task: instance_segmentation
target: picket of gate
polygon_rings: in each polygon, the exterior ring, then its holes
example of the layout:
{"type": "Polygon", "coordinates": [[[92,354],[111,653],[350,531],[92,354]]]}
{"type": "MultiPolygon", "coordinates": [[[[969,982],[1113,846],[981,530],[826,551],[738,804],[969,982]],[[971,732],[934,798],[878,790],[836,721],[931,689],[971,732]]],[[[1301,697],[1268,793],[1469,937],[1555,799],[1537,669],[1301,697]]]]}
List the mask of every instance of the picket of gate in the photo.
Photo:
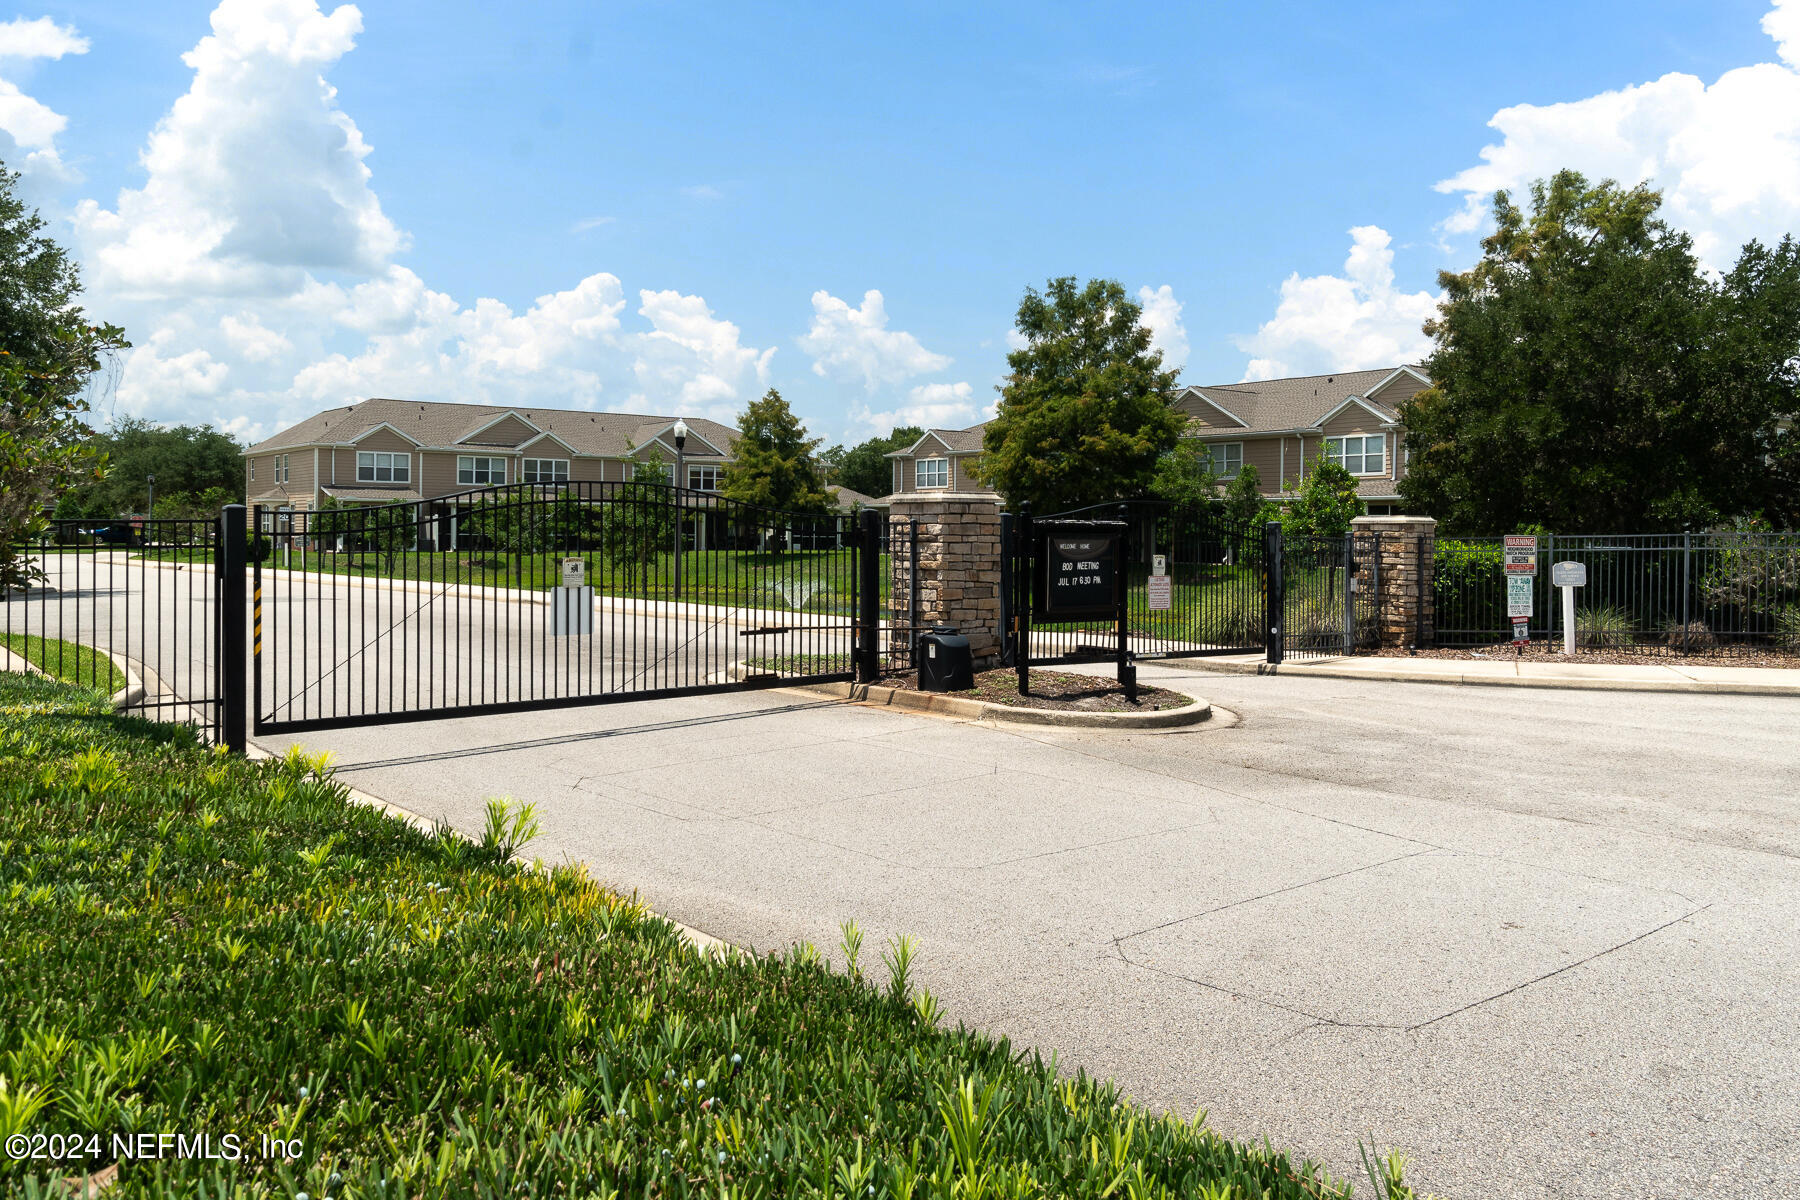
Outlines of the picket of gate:
{"type": "Polygon", "coordinates": [[[259,734],[575,706],[851,678],[865,553],[860,534],[844,515],[776,512],[725,500],[717,494],[636,481],[504,485],[411,503],[298,513],[258,511],[253,552],[255,732],[259,734]]]}

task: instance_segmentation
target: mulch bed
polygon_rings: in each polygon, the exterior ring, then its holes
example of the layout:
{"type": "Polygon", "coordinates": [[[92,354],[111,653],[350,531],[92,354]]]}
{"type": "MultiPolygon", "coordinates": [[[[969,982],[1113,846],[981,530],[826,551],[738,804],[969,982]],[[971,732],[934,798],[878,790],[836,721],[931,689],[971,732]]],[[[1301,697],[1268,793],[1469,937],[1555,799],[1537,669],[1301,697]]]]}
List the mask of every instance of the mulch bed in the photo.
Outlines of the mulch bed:
{"type": "Polygon", "coordinates": [[[1629,649],[1578,647],[1575,656],[1563,655],[1561,640],[1551,643],[1535,641],[1524,647],[1522,657],[1510,642],[1473,649],[1421,649],[1410,654],[1404,649],[1384,649],[1374,653],[1378,657],[1407,657],[1489,661],[1508,660],[1558,664],[1687,666],[1800,668],[1800,655],[1776,653],[1761,650],[1726,653],[1697,653],[1683,654],[1665,647],[1643,646],[1629,649]]]}
{"type": "MultiPolygon", "coordinates": [[[[1109,712],[1148,712],[1183,707],[1193,702],[1187,695],[1139,683],[1137,705],[1130,704],[1114,679],[1037,669],[1030,671],[1031,696],[1018,695],[1018,676],[1013,669],[1003,668],[976,673],[974,689],[936,693],[1009,706],[1051,710],[1109,712]]],[[[878,685],[918,692],[916,673],[881,677],[878,685]]]]}

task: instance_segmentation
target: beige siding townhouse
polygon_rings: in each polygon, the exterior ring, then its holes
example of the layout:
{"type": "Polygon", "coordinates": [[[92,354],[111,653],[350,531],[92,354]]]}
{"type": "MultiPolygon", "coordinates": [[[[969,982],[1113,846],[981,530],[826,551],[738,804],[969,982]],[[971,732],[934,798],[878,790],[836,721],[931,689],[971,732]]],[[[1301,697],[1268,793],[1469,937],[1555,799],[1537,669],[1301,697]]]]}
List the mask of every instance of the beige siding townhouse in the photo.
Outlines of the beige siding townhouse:
{"type": "MultiPolygon", "coordinates": [[[[450,549],[455,544],[459,494],[494,485],[628,480],[644,457],[659,452],[668,467],[676,462],[675,417],[376,399],[318,413],[244,451],[248,504],[269,511],[316,511],[328,497],[351,505],[427,501],[427,537],[450,549]]],[[[704,418],[683,418],[688,431],[682,455],[684,486],[705,493],[719,490],[723,468],[730,461],[739,431],[704,418]]]]}
{"type": "MultiPolygon", "coordinates": [[[[1176,394],[1175,406],[1190,419],[1184,436],[1198,439],[1209,448],[1214,469],[1224,480],[1234,479],[1245,463],[1255,464],[1264,496],[1278,502],[1293,499],[1313,463],[1323,456],[1343,464],[1358,480],[1358,491],[1374,515],[1393,513],[1402,502],[1397,486],[1407,467],[1407,447],[1397,408],[1431,382],[1420,367],[1407,366],[1247,383],[1185,387],[1176,394]]],[[[982,448],[984,424],[961,430],[930,430],[909,448],[892,454],[895,492],[952,492],[995,495],[994,489],[976,479],[971,469],[982,448]]]]}
{"type": "Polygon", "coordinates": [[[956,430],[933,429],[927,431],[908,448],[888,454],[893,466],[893,492],[949,492],[999,497],[993,488],[975,477],[972,467],[982,450],[986,422],[969,428],[956,430]]]}
{"type": "Polygon", "coordinates": [[[1199,439],[1209,449],[1214,470],[1224,479],[1234,478],[1245,464],[1255,464],[1264,496],[1277,501],[1293,499],[1311,467],[1321,456],[1340,463],[1358,480],[1358,491],[1374,515],[1394,513],[1402,502],[1397,488],[1408,461],[1405,432],[1399,420],[1398,407],[1431,383],[1420,367],[1405,365],[1393,368],[1224,385],[1186,387],[1177,395],[1176,406],[1191,419],[1185,436],[1199,439]]]}

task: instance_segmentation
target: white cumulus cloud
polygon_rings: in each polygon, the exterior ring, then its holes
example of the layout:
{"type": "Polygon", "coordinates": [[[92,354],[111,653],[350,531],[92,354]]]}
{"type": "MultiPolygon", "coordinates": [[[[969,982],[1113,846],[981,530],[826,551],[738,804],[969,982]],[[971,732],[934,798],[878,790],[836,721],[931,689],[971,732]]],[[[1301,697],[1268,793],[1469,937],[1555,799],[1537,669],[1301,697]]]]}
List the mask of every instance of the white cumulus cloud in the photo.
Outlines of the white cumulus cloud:
{"type": "Polygon", "coordinates": [[[876,410],[866,405],[857,406],[851,414],[854,425],[876,434],[884,434],[896,427],[913,425],[928,429],[950,429],[965,428],[993,415],[993,404],[984,412],[977,412],[972,385],[967,382],[929,383],[910,388],[903,399],[887,409],[876,410]]]}
{"type": "Polygon", "coordinates": [[[1503,188],[1516,192],[1564,167],[1631,185],[1647,179],[1664,192],[1664,219],[1692,233],[1699,258],[1714,268],[1728,267],[1743,243],[1754,237],[1769,242],[1800,226],[1800,0],[1777,0],[1760,25],[1775,42],[1779,60],[1729,70],[1711,84],[1681,72],[1577,100],[1547,105],[1520,104],[1499,110],[1489,122],[1501,139],[1479,151],[1482,161],[1435,185],[1440,192],[1463,195],[1463,207],[1443,223],[1446,234],[1465,234],[1484,227],[1492,193],[1503,188]]]}
{"type": "Polygon", "coordinates": [[[905,331],[889,329],[883,294],[874,288],[865,292],[860,307],[853,307],[822,289],[812,294],[813,318],[808,332],[799,339],[799,347],[813,359],[813,372],[822,377],[843,380],[861,380],[868,391],[945,368],[952,359],[925,349],[915,336],[905,331]]]}
{"type": "MultiPolygon", "coordinates": [[[[66,129],[68,119],[24,92],[16,81],[0,73],[0,161],[22,174],[24,200],[37,206],[54,186],[73,181],[76,175],[61,161],[55,138],[66,129]]],[[[89,42],[72,27],[59,25],[49,17],[29,19],[21,17],[0,23],[0,72],[35,59],[59,60],[66,55],[87,53],[89,42]]]]}
{"type": "Polygon", "coordinates": [[[111,211],[90,200],[79,205],[76,218],[96,284],[117,293],[150,297],[177,295],[272,295],[293,292],[315,271],[379,272],[405,242],[370,187],[369,148],[354,122],[340,109],[323,73],[351,49],[363,23],[359,9],[346,4],[325,15],[312,0],[224,0],[211,16],[212,31],[182,58],[194,72],[191,86],[156,126],[142,157],[149,176],[144,188],[121,190],[111,211]]]}
{"type": "Polygon", "coordinates": [[[1282,284],[1276,314],[1251,336],[1235,339],[1240,349],[1252,355],[1244,379],[1251,380],[1372,368],[1416,361],[1429,352],[1431,344],[1420,327],[1435,312],[1438,296],[1428,292],[1405,293],[1396,289],[1391,238],[1385,230],[1371,225],[1351,228],[1352,246],[1341,275],[1301,276],[1293,273],[1282,284]]]}
{"type": "Polygon", "coordinates": [[[122,190],[110,207],[88,199],[76,208],[77,241],[89,270],[88,311],[125,326],[138,347],[125,354],[114,407],[162,420],[210,422],[241,437],[262,437],[321,409],[377,395],[448,401],[662,411],[729,419],[767,383],[774,349],[747,345],[738,326],[714,313],[703,297],[665,290],[639,289],[634,310],[618,276],[598,270],[521,308],[490,297],[461,302],[398,261],[408,240],[381,210],[365,140],[325,77],[362,31],[362,14],[350,4],[325,11],[313,0],[221,0],[207,33],[183,59],[193,72],[190,85],[152,130],[141,157],[144,185],[122,190]]]}
{"type": "Polygon", "coordinates": [[[1186,364],[1190,348],[1185,328],[1181,320],[1182,304],[1176,299],[1170,286],[1165,284],[1153,291],[1148,285],[1140,287],[1137,297],[1142,310],[1141,324],[1150,331],[1152,348],[1162,352],[1164,369],[1180,370],[1186,364]]]}

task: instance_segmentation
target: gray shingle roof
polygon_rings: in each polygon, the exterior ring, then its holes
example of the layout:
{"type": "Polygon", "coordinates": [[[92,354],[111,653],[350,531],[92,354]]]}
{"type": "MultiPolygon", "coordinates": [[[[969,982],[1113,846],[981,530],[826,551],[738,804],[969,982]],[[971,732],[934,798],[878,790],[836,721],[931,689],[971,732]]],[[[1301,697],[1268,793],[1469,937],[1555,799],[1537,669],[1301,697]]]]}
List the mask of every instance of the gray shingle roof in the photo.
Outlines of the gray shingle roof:
{"type": "MultiPolygon", "coordinates": [[[[1246,432],[1267,431],[1308,427],[1351,396],[1364,397],[1367,391],[1393,375],[1395,367],[1255,382],[1246,382],[1185,388],[1181,398],[1192,408],[1191,396],[1196,392],[1245,422],[1246,432]]],[[[1398,417],[1394,409],[1377,401],[1365,401],[1389,421],[1398,417]]]]}
{"type": "MultiPolygon", "coordinates": [[[[513,412],[540,429],[554,434],[578,454],[612,457],[625,456],[633,446],[641,447],[672,423],[675,417],[543,408],[527,408],[373,398],[345,407],[323,411],[249,448],[246,454],[318,444],[344,444],[384,423],[426,446],[449,447],[481,426],[513,412]]],[[[710,452],[695,439],[704,439],[729,457],[739,431],[705,418],[684,418],[691,430],[686,452],[688,457],[707,457],[710,452]]],[[[493,444],[489,434],[480,444],[493,444]]]]}

